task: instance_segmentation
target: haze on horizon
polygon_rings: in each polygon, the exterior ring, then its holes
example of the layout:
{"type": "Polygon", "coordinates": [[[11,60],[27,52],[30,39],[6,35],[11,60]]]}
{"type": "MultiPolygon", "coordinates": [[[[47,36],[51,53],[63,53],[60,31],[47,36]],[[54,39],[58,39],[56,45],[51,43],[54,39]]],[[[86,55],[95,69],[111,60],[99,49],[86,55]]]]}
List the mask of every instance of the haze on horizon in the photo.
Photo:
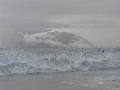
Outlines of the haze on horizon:
{"type": "Polygon", "coordinates": [[[35,33],[49,29],[51,30],[55,30],[69,32],[77,34],[85,38],[89,41],[93,43],[95,45],[99,47],[120,47],[120,9],[119,11],[120,5],[120,0],[0,0],[0,47],[2,47],[10,45],[19,45],[20,41],[19,43],[20,38],[19,37],[18,32],[31,33],[29,34],[35,33]]]}

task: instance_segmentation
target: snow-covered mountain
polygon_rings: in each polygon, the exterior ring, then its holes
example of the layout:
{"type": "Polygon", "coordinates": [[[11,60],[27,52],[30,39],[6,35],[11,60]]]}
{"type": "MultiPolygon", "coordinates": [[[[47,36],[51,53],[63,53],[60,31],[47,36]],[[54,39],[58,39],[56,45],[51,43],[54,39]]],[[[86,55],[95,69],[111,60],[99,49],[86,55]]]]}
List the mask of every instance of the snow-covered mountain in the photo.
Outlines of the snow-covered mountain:
{"type": "Polygon", "coordinates": [[[90,42],[83,38],[74,34],[65,32],[51,31],[47,31],[45,32],[40,33],[28,34],[24,34],[24,40],[23,38],[25,45],[26,43],[27,47],[43,47],[41,48],[48,47],[72,47],[76,48],[74,47],[79,48],[93,48],[94,46],[94,45],[90,43],[90,42]]]}
{"type": "Polygon", "coordinates": [[[9,33],[9,37],[6,33],[6,32],[2,35],[0,37],[1,38],[0,43],[0,47],[3,48],[17,48],[15,47],[20,48],[51,48],[58,47],[56,48],[61,47],[68,47],[73,48],[71,47],[78,48],[90,48],[95,46],[92,44],[84,38],[79,36],[78,35],[66,32],[62,32],[50,30],[44,30],[36,31],[32,33],[26,32],[18,32],[14,30],[13,30],[9,33]]]}

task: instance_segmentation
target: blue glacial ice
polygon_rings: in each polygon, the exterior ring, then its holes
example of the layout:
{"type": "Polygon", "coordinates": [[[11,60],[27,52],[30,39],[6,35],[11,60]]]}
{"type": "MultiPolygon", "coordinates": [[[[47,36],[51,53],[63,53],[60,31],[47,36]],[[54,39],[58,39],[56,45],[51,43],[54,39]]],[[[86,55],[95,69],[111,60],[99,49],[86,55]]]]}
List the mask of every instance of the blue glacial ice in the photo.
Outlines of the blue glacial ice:
{"type": "Polygon", "coordinates": [[[120,69],[120,50],[115,48],[116,49],[91,49],[87,48],[85,49],[81,48],[83,49],[70,49],[55,51],[51,52],[53,51],[45,50],[47,51],[41,50],[41,49],[36,52],[33,52],[22,49],[0,49],[0,75],[17,74],[22,74],[39,73],[52,73],[61,72],[78,71],[83,71],[100,70],[113,70],[120,69]],[[44,53],[42,52],[44,51],[44,53]]]}

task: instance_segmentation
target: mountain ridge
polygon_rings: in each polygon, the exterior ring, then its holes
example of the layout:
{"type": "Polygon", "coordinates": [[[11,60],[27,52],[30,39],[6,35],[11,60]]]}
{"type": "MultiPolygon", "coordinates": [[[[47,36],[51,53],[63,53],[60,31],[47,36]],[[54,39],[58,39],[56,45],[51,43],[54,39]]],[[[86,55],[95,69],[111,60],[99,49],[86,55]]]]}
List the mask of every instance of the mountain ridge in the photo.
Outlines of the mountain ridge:
{"type": "Polygon", "coordinates": [[[24,43],[29,44],[28,46],[33,46],[33,47],[37,46],[38,47],[43,44],[45,45],[46,43],[46,47],[48,44],[48,46],[50,45],[54,47],[55,46],[71,47],[84,48],[94,48],[95,46],[90,42],[84,38],[80,36],[78,36],[74,34],[66,32],[51,31],[47,31],[47,32],[40,33],[28,34],[24,34],[24,43]]]}

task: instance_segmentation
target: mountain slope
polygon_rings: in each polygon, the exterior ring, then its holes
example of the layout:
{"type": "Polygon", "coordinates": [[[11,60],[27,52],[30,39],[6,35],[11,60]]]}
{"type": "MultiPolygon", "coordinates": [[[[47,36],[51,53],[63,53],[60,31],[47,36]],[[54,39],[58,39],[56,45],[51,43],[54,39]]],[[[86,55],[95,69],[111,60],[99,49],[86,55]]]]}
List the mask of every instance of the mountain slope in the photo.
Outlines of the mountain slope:
{"type": "Polygon", "coordinates": [[[46,46],[47,47],[57,47],[55,46],[64,47],[70,47],[85,48],[90,48],[94,47],[94,45],[90,43],[90,42],[83,38],[74,34],[65,32],[52,31],[49,31],[40,33],[29,34],[25,34],[24,37],[24,43],[26,43],[29,48],[29,46],[36,47],[42,47],[42,48],[46,46]]]}

